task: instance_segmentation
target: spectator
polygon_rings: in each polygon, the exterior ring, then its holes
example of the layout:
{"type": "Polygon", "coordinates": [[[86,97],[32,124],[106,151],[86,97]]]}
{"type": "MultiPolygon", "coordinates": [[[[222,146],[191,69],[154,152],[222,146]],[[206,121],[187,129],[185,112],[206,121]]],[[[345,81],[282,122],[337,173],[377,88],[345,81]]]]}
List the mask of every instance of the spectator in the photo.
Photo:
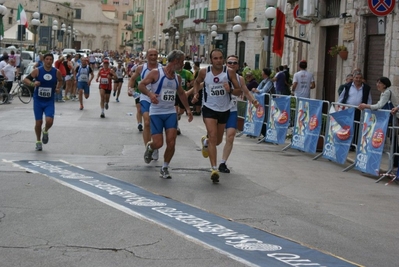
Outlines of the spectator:
{"type": "Polygon", "coordinates": [[[300,70],[294,74],[293,81],[292,89],[291,90],[293,96],[294,94],[297,98],[298,97],[310,98],[310,90],[315,88],[315,83],[314,78],[312,73],[310,73],[306,70],[307,68],[307,62],[303,59],[299,64],[299,66],[300,70]]]}
{"type": "MultiPolygon", "coordinates": [[[[361,72],[355,72],[353,82],[345,85],[343,90],[339,97],[338,102],[340,103],[347,104],[355,106],[359,106],[362,102],[366,104],[371,105],[372,101],[371,94],[371,89],[369,85],[363,83],[363,77],[361,72]]],[[[353,143],[357,145],[357,139],[359,128],[359,123],[355,123],[354,132],[354,138],[353,143]]],[[[355,113],[354,120],[360,122],[361,113],[359,109],[355,109],[355,113]]],[[[351,145],[351,151],[355,151],[355,147],[351,145]]]]}
{"type": "Polygon", "coordinates": [[[250,71],[249,70],[246,74],[246,78],[245,76],[247,82],[246,85],[248,89],[248,90],[252,91],[252,89],[256,89],[257,88],[259,84],[258,83],[253,75],[254,74],[250,71]]]}
{"type": "Polygon", "coordinates": [[[283,66],[279,66],[278,69],[278,71],[272,80],[276,83],[275,84],[276,94],[282,94],[285,92],[286,80],[285,74],[284,72],[284,68],[283,66]]]}
{"type": "Polygon", "coordinates": [[[347,75],[345,81],[345,83],[340,85],[338,89],[338,95],[340,95],[341,94],[343,90],[345,85],[349,83],[352,83],[353,81],[353,74],[351,73],[347,75]]]}

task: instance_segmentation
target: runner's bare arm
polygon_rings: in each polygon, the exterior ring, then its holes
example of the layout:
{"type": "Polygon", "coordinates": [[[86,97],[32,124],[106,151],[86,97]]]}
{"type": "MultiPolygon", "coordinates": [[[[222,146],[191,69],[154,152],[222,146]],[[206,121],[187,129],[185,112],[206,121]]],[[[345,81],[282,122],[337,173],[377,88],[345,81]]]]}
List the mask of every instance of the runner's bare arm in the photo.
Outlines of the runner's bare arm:
{"type": "Polygon", "coordinates": [[[134,85],[135,80],[139,77],[142,70],[143,65],[139,65],[141,66],[138,66],[133,74],[129,80],[128,87],[128,88],[132,88],[134,85]]]}
{"type": "Polygon", "coordinates": [[[186,93],[182,87],[181,84],[181,78],[182,77],[178,76],[179,83],[178,84],[177,93],[186,110],[187,114],[189,117],[188,121],[191,122],[193,119],[193,115],[190,108],[188,101],[188,99],[186,93]]]}
{"type": "Polygon", "coordinates": [[[152,83],[158,79],[158,69],[154,69],[149,72],[149,73],[143,80],[142,79],[138,85],[138,88],[142,93],[146,95],[150,98],[152,103],[157,104],[158,102],[157,95],[156,95],[147,89],[146,86],[152,83]]]}
{"type": "Polygon", "coordinates": [[[245,83],[245,81],[243,77],[241,76],[239,77],[241,85],[241,90],[247,98],[255,107],[258,107],[259,105],[259,103],[255,98],[250,92],[245,83]]]}

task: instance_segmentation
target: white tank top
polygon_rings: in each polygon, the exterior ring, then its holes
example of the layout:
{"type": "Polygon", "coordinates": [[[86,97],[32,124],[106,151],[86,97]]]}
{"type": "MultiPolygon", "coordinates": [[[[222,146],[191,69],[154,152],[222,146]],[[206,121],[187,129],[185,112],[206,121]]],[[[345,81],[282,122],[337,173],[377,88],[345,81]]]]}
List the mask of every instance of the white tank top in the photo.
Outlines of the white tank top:
{"type": "Polygon", "coordinates": [[[204,80],[203,101],[203,105],[212,110],[220,112],[224,112],[230,109],[230,104],[231,98],[230,93],[227,92],[224,87],[224,83],[229,83],[229,80],[227,72],[227,67],[225,66],[223,67],[223,71],[219,74],[215,76],[212,72],[212,66],[208,66],[206,75],[204,80]]]}
{"type": "Polygon", "coordinates": [[[166,76],[163,68],[159,68],[159,77],[157,81],[151,85],[151,91],[157,95],[158,104],[152,103],[150,106],[149,115],[155,115],[166,114],[177,113],[174,105],[176,97],[176,92],[178,88],[178,78],[176,73],[174,74],[174,78],[170,79],[166,76]]]}
{"type": "Polygon", "coordinates": [[[115,74],[116,74],[118,78],[123,78],[123,67],[119,68],[121,69],[117,68],[115,70],[115,74]]]}
{"type": "MultiPolygon", "coordinates": [[[[144,63],[142,69],[141,74],[140,72],[141,80],[143,80],[146,76],[152,70],[148,68],[148,64],[146,63],[144,63]]],[[[146,95],[142,93],[140,95],[140,101],[142,101],[143,100],[148,102],[151,103],[151,102],[150,98],[146,95]]],[[[150,84],[146,86],[149,91],[151,91],[151,84],[150,84]]],[[[162,65],[158,63],[157,69],[162,68],[162,65]]]]}

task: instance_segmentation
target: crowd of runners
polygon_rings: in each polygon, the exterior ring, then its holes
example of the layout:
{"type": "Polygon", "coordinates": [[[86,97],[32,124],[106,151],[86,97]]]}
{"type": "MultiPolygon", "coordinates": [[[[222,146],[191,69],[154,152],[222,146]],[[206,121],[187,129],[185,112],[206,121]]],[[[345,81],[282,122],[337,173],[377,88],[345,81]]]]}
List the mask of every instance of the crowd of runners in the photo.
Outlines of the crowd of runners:
{"type": "Polygon", "coordinates": [[[145,147],[144,158],[145,163],[149,163],[153,160],[158,160],[159,156],[158,150],[166,143],[160,175],[163,179],[171,179],[169,165],[174,155],[177,135],[181,133],[178,123],[182,115],[186,114],[190,123],[193,119],[193,115],[202,116],[206,131],[201,139],[202,155],[210,161],[211,173],[210,178],[213,183],[219,183],[220,172],[230,173],[226,163],[232,150],[237,124],[237,97],[243,95],[257,107],[257,102],[246,86],[243,78],[237,74],[239,64],[237,56],[233,55],[229,56],[226,63],[222,51],[215,49],[210,54],[210,65],[200,70],[198,61],[192,66],[190,62],[185,62],[185,53],[179,50],[172,50],[166,58],[160,58],[156,49],[149,49],[143,58],[139,57],[132,59],[127,64],[126,59],[113,59],[113,65],[110,57],[104,56],[95,76],[94,71],[94,66],[88,57],[81,58],[77,55],[72,61],[72,56],[67,56],[66,63],[54,64],[54,55],[50,53],[43,56],[42,66],[36,68],[24,79],[24,83],[35,88],[33,97],[34,101],[35,129],[36,137],[36,150],[42,151],[42,144],[48,143],[49,139],[48,131],[53,124],[55,108],[55,101],[60,99],[64,100],[74,99],[77,92],[80,105],[80,111],[84,109],[83,96],[87,99],[90,95],[90,86],[94,78],[99,84],[101,118],[105,118],[105,112],[108,108],[111,94],[119,101],[122,85],[125,77],[129,77],[128,88],[128,96],[134,96],[137,110],[137,128],[142,134],[145,147]],[[217,166],[217,146],[222,144],[224,133],[226,133],[226,142],[220,164],[217,166]],[[65,88],[63,98],[61,90],[65,88]],[[67,81],[71,81],[71,85],[67,85],[67,81]],[[45,121],[43,128],[43,114],[45,121]]]}

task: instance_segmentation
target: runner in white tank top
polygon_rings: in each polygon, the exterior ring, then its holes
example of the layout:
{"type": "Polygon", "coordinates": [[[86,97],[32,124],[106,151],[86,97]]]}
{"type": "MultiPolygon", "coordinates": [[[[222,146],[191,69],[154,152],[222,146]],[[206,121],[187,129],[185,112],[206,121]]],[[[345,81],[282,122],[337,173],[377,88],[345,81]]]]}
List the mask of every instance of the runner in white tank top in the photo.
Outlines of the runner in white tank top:
{"type": "Polygon", "coordinates": [[[211,67],[207,68],[201,69],[194,83],[194,95],[192,103],[198,102],[198,93],[201,83],[205,82],[202,112],[204,122],[207,129],[207,135],[202,137],[201,141],[202,147],[202,155],[205,157],[209,157],[212,169],[211,178],[213,183],[219,183],[219,172],[216,164],[217,158],[217,150],[216,146],[222,143],[225,126],[229,116],[230,110],[230,102],[231,98],[230,93],[237,95],[241,94],[241,87],[238,81],[234,70],[227,68],[224,64],[223,52],[218,49],[213,49],[210,54],[211,67]],[[233,91],[231,88],[238,89],[233,91]]]}
{"type": "Polygon", "coordinates": [[[152,155],[155,149],[162,148],[164,139],[163,132],[165,128],[166,142],[166,147],[164,155],[164,162],[160,172],[161,177],[165,179],[171,179],[168,168],[175,151],[175,145],[177,133],[177,115],[174,107],[176,92],[187,111],[189,117],[188,121],[191,122],[193,118],[189,105],[187,97],[181,85],[181,77],[174,73],[183,67],[185,55],[181,50],[173,50],[168,56],[168,63],[166,67],[151,70],[149,74],[139,83],[138,88],[141,92],[149,97],[151,101],[150,113],[152,141],[148,142],[144,156],[145,163],[150,163],[152,159],[152,155]],[[151,91],[146,87],[151,84],[151,91]]]}

